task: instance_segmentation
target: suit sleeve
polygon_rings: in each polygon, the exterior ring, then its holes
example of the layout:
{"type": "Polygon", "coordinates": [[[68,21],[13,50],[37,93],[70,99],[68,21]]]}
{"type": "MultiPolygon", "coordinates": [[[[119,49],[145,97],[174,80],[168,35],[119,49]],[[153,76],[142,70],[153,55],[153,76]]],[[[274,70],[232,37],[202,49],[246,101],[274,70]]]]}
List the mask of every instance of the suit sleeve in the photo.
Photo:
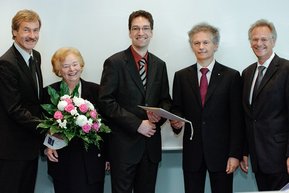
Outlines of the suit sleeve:
{"type": "Polygon", "coordinates": [[[242,159],[244,140],[244,130],[245,132],[243,115],[242,100],[242,83],[241,78],[239,72],[236,72],[232,79],[230,91],[230,115],[231,119],[230,122],[231,128],[230,135],[230,152],[229,157],[234,157],[238,159],[242,159]]]}
{"type": "Polygon", "coordinates": [[[104,64],[101,81],[99,95],[99,103],[100,109],[110,121],[117,125],[123,126],[125,125],[124,129],[128,132],[132,132],[133,133],[137,132],[137,128],[138,128],[142,121],[141,119],[136,116],[132,113],[128,111],[119,104],[117,100],[117,94],[119,89],[118,84],[120,80],[119,76],[120,70],[120,65],[114,63],[109,59],[107,59],[104,64]]]}

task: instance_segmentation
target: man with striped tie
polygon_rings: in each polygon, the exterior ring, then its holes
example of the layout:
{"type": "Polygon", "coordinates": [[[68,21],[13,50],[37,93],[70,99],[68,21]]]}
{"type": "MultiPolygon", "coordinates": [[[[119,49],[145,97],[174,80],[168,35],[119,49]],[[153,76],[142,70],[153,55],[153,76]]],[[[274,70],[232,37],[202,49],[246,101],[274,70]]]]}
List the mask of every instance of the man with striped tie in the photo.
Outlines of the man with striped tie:
{"type": "Polygon", "coordinates": [[[112,130],[111,137],[111,171],[112,193],[131,193],[132,191],[136,193],[154,193],[158,167],[161,157],[161,145],[160,126],[166,121],[152,112],[147,112],[137,106],[139,105],[160,107],[170,111],[171,99],[169,91],[166,63],[148,51],[148,46],[153,34],[153,19],[151,13],[141,10],[132,13],[129,18],[129,36],[133,44],[127,49],[115,54],[107,59],[104,64],[99,95],[99,99],[100,108],[106,117],[112,130]]]}

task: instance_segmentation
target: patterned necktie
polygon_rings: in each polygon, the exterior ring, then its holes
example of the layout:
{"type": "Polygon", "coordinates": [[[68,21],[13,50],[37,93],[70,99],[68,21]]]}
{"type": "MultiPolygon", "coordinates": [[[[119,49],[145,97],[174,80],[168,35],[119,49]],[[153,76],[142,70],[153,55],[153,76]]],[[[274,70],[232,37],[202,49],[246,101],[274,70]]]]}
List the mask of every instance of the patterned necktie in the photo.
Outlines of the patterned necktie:
{"type": "Polygon", "coordinates": [[[264,76],[263,70],[264,71],[266,67],[262,66],[258,66],[258,72],[257,79],[256,79],[253,91],[253,98],[254,100],[257,91],[264,76]]]}
{"type": "Polygon", "coordinates": [[[36,73],[36,69],[35,62],[32,56],[30,56],[29,61],[29,68],[31,72],[31,73],[34,83],[35,88],[37,88],[37,82],[36,73]]]}
{"type": "Polygon", "coordinates": [[[208,85],[208,81],[206,75],[209,70],[207,69],[209,68],[201,68],[200,70],[202,74],[200,81],[200,92],[202,103],[203,108],[204,106],[205,101],[208,85]]]}
{"type": "Polygon", "coordinates": [[[141,79],[142,82],[145,89],[146,89],[146,76],[147,78],[146,73],[145,67],[146,61],[143,57],[142,59],[140,59],[138,63],[139,65],[139,72],[141,79]]]}

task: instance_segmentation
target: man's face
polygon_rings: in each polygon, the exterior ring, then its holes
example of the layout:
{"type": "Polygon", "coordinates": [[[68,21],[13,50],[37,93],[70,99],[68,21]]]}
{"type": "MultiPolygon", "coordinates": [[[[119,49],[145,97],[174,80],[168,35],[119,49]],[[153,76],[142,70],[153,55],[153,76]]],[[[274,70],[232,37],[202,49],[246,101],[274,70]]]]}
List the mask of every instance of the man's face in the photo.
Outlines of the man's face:
{"type": "Polygon", "coordinates": [[[267,26],[261,26],[253,29],[253,30],[251,33],[250,41],[251,47],[258,59],[261,64],[265,62],[268,58],[269,59],[273,52],[273,49],[275,45],[275,40],[273,40],[271,31],[270,30],[267,26]]]}
{"type": "Polygon", "coordinates": [[[213,43],[213,37],[211,33],[209,32],[199,32],[195,34],[194,34],[191,39],[191,46],[194,53],[196,57],[198,62],[201,64],[207,61],[211,62],[212,59],[213,61],[214,56],[214,52],[216,51],[218,47],[217,45],[213,43]]]}
{"type": "Polygon", "coordinates": [[[147,49],[151,38],[152,38],[153,32],[152,34],[152,29],[151,29],[149,20],[145,18],[140,16],[133,19],[131,24],[131,28],[129,32],[129,37],[131,38],[132,42],[132,46],[136,49],[147,49]]]}
{"type": "Polygon", "coordinates": [[[17,44],[23,49],[27,51],[29,53],[31,53],[32,49],[35,47],[37,42],[38,42],[39,36],[40,27],[38,21],[34,21],[36,22],[22,22],[20,25],[18,30],[13,30],[14,39],[17,44]]]}

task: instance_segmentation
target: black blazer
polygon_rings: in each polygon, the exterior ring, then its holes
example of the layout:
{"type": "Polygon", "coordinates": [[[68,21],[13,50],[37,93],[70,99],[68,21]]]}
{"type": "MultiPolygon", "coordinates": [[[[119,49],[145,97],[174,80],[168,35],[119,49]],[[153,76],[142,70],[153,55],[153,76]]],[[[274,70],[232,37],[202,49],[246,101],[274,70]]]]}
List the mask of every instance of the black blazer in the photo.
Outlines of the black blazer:
{"type": "Polygon", "coordinates": [[[145,91],[140,78],[135,61],[131,52],[130,48],[127,49],[108,58],[104,63],[99,96],[100,100],[100,106],[101,110],[107,117],[112,131],[111,136],[112,154],[111,159],[119,160],[128,163],[136,163],[140,161],[145,150],[146,150],[151,160],[156,163],[161,160],[161,144],[160,127],[163,122],[157,125],[156,134],[150,138],[148,138],[138,133],[137,130],[143,120],[148,119],[145,111],[138,107],[138,105],[161,107],[168,110],[170,109],[171,99],[169,93],[169,89],[167,73],[165,62],[149,52],[148,54],[147,87],[146,91],[145,91]]]}
{"type": "Polygon", "coordinates": [[[31,73],[27,64],[13,44],[8,51],[0,58],[0,91],[1,89],[0,99],[0,159],[25,160],[31,160],[36,158],[39,154],[40,141],[38,133],[36,129],[41,112],[40,102],[42,95],[43,82],[40,68],[41,60],[40,53],[34,50],[33,53],[36,63],[36,68],[39,84],[39,96],[38,98],[37,88],[35,87],[31,73]]]}
{"type": "MultiPolygon", "coordinates": [[[[175,73],[173,87],[173,105],[172,112],[173,112],[191,121],[194,129],[194,136],[190,141],[191,131],[189,124],[185,125],[183,140],[183,169],[190,171],[197,171],[201,166],[205,162],[209,171],[214,172],[225,171],[228,158],[232,157],[240,159],[242,155],[243,127],[241,93],[241,78],[239,72],[216,62],[212,71],[204,106],[204,108],[202,108],[199,84],[198,82],[197,65],[195,64],[179,71],[175,73]]],[[[176,132],[180,132],[180,130],[173,130],[176,132]]]]}
{"type": "Polygon", "coordinates": [[[287,172],[286,164],[286,160],[289,155],[289,74],[289,61],[279,57],[276,54],[275,56],[269,65],[256,94],[256,96],[251,105],[249,103],[249,96],[254,74],[257,64],[255,63],[251,65],[243,71],[242,76],[244,84],[243,91],[243,104],[245,112],[246,130],[248,144],[248,148],[245,153],[250,153],[252,167],[254,172],[258,171],[258,165],[262,172],[267,173],[287,172]]]}
{"type": "MultiPolygon", "coordinates": [[[[104,143],[100,142],[101,148],[99,149],[95,146],[90,146],[87,152],[85,149],[84,145],[81,139],[72,139],[68,146],[58,150],[57,149],[59,162],[55,163],[48,160],[48,173],[55,179],[60,181],[65,180],[70,181],[69,178],[74,178],[73,182],[78,181],[74,179],[87,178],[89,183],[94,183],[98,181],[104,181],[105,171],[105,161],[107,161],[107,135],[102,135],[103,140],[104,138],[104,143]]],[[[97,107],[98,105],[98,95],[99,85],[94,83],[85,81],[81,79],[81,97],[88,100],[97,107]]],[[[50,103],[50,97],[47,91],[47,86],[44,90],[44,103],[50,103]]],[[[60,81],[51,85],[50,86],[58,91],[60,90],[60,81]]]]}

